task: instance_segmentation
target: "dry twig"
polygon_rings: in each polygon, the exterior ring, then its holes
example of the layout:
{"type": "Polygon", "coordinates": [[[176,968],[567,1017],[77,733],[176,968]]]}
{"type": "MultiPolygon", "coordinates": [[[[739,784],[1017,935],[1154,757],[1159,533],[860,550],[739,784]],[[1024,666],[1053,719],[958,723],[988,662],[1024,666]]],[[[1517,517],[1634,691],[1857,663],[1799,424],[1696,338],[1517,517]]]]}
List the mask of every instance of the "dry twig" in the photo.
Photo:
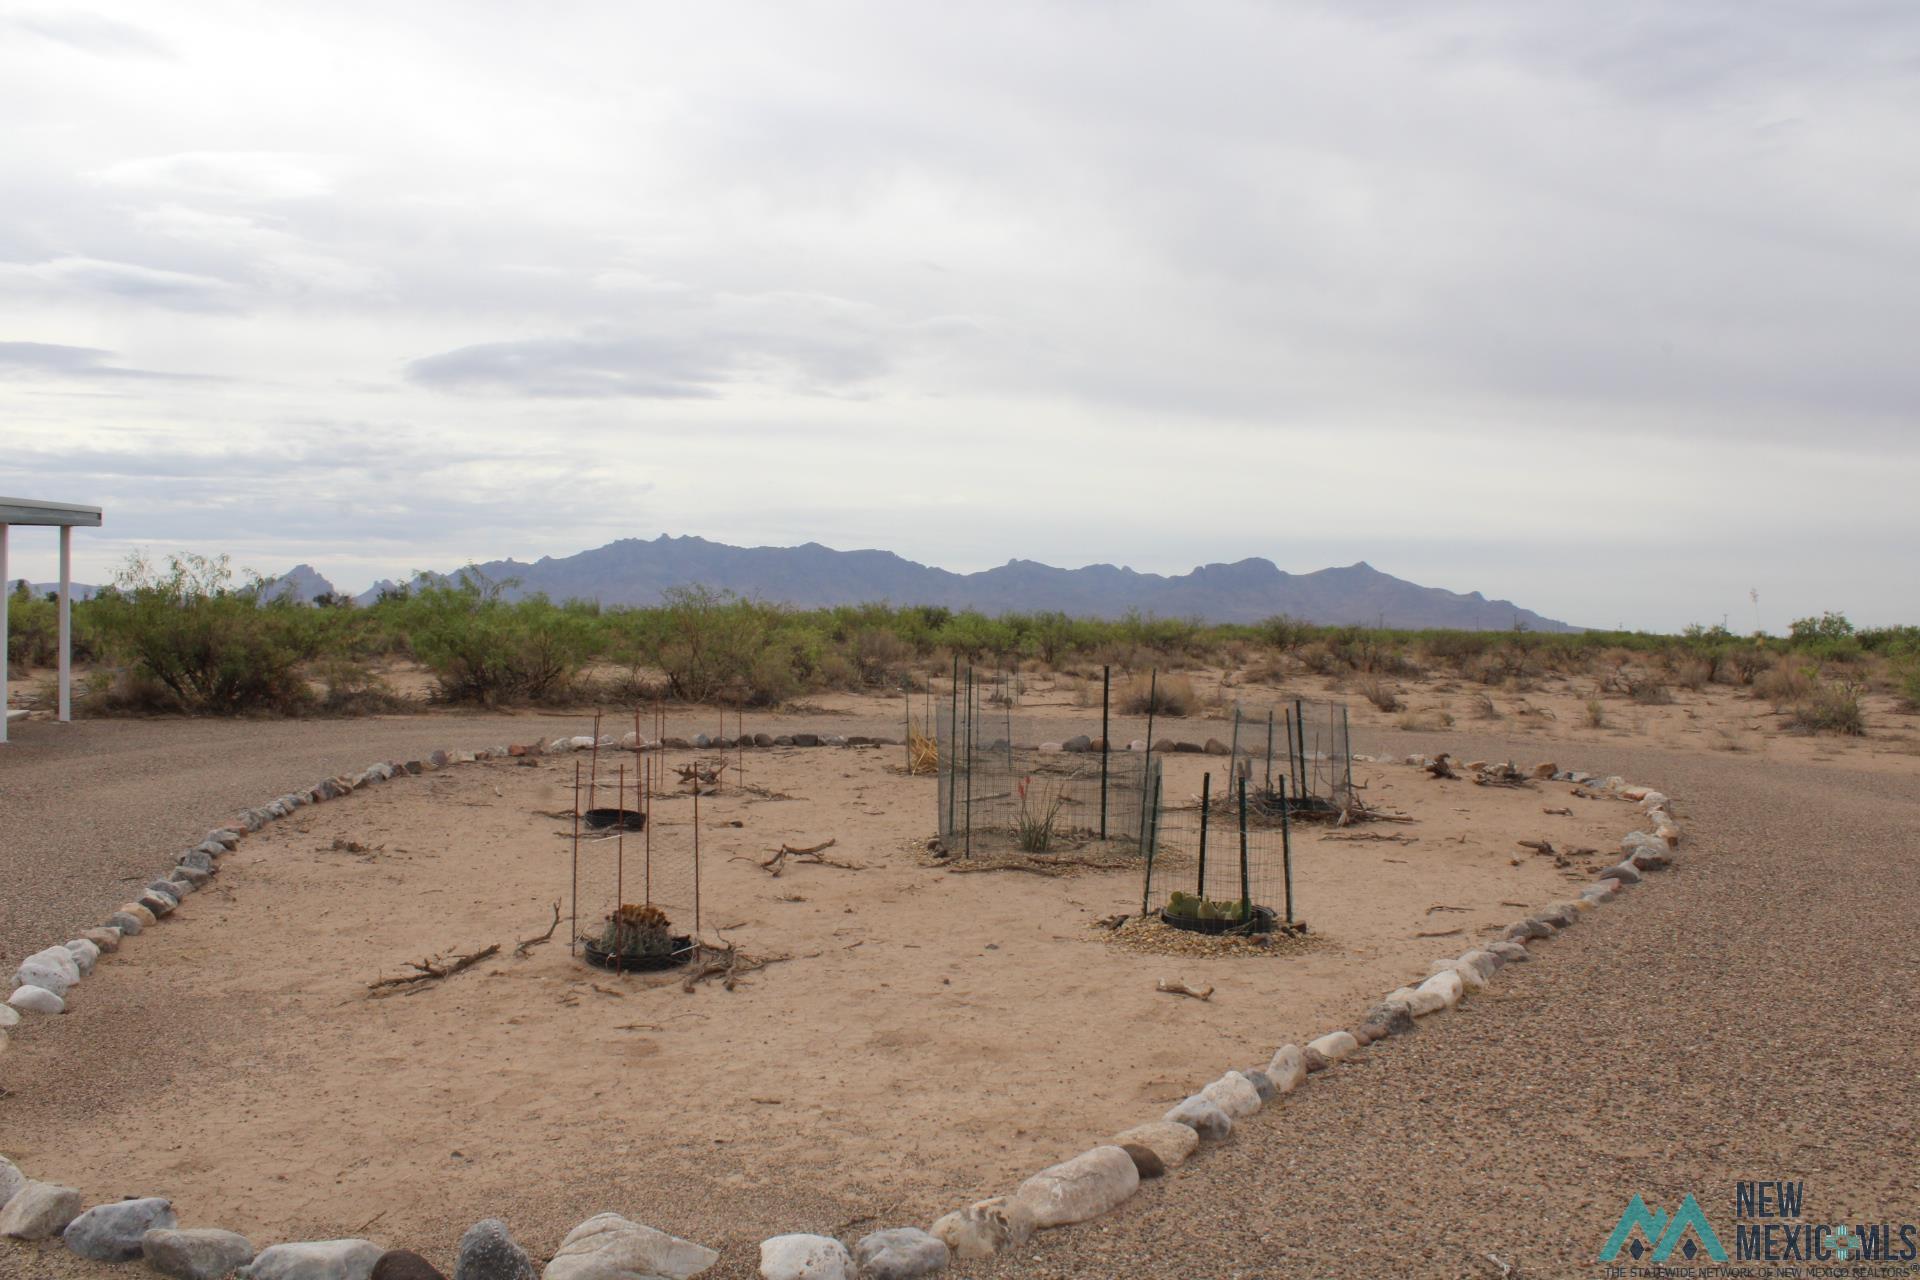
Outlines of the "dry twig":
{"type": "Polygon", "coordinates": [[[541,935],[527,938],[516,943],[513,954],[518,958],[527,958],[532,948],[551,940],[560,920],[560,903],[556,900],[552,907],[553,919],[548,929],[541,935]]]}
{"type": "Polygon", "coordinates": [[[472,953],[444,956],[435,956],[419,962],[413,962],[410,967],[417,971],[412,974],[379,980],[369,985],[369,992],[376,994],[450,977],[498,953],[501,947],[496,942],[472,953]]]}
{"type": "Polygon", "coordinates": [[[1190,997],[1204,1002],[1210,1000],[1215,989],[1212,985],[1197,991],[1182,981],[1162,978],[1157,982],[1156,991],[1190,997]]]}

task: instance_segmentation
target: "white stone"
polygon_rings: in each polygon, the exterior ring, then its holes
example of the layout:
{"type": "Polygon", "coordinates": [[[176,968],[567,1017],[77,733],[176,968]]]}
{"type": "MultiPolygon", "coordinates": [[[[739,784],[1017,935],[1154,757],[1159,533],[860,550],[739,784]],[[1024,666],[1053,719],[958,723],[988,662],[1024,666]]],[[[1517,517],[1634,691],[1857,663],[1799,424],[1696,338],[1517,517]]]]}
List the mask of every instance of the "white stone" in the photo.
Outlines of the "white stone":
{"type": "Polygon", "coordinates": [[[853,1250],[855,1263],[862,1280],[915,1280],[944,1270],[950,1261],[951,1250],[942,1240],[917,1228],[904,1227],[884,1229],[867,1234],[858,1241],[853,1250]]]}
{"type": "Polygon", "coordinates": [[[364,1239],[338,1239],[326,1241],[277,1244],[260,1251],[248,1268],[248,1280],[367,1280],[384,1251],[380,1246],[364,1239]]]}
{"type": "Polygon", "coordinates": [[[543,1273],[544,1280],[648,1280],[660,1276],[668,1280],[686,1280],[710,1268],[720,1257],[715,1251],[632,1221],[613,1213],[601,1213],[570,1230],[543,1273]]]}
{"type": "Polygon", "coordinates": [[[1338,1030],[1324,1035],[1310,1042],[1306,1049],[1318,1052],[1331,1062],[1339,1062],[1355,1053],[1360,1047],[1357,1040],[1351,1033],[1344,1030],[1338,1030]]]}
{"type": "Polygon", "coordinates": [[[1044,742],[1039,745],[1038,750],[1042,753],[1060,753],[1063,749],[1062,744],[1057,742],[1044,742]]]}
{"type": "Polygon", "coordinates": [[[1021,1185],[1013,1200],[1031,1212],[1036,1227],[1046,1228],[1084,1221],[1114,1209],[1139,1190],[1139,1174],[1132,1158],[1120,1146],[1101,1146],[1038,1173],[1021,1185]]]}
{"type": "Polygon", "coordinates": [[[1229,1072],[1203,1088],[1200,1096],[1212,1102],[1236,1120],[1255,1114],[1260,1109],[1261,1101],[1256,1087],[1238,1072],[1229,1072]]]}
{"type": "MultiPolygon", "coordinates": [[[[11,1005],[0,1005],[0,1031],[18,1024],[21,1020],[20,1011],[11,1005]]],[[[0,1203],[4,1203],[3,1199],[0,1199],[0,1203]]]]}
{"type": "Polygon", "coordinates": [[[57,1184],[27,1180],[0,1211],[0,1236],[29,1240],[45,1240],[59,1234],[81,1212],[83,1201],[79,1190],[57,1184]]]}
{"type": "Polygon", "coordinates": [[[993,1197],[945,1215],[932,1224],[929,1232],[948,1246],[954,1257],[963,1260],[975,1260],[991,1257],[1005,1249],[1021,1247],[1030,1239],[1034,1226],[1029,1210],[1005,1197],[993,1197]]]}
{"type": "Polygon", "coordinates": [[[13,1163],[4,1157],[0,1157],[0,1208],[4,1208],[7,1203],[26,1183],[27,1179],[13,1163]]]}
{"type": "Polygon", "coordinates": [[[1188,1125],[1159,1121],[1136,1126],[1114,1136],[1111,1143],[1117,1146],[1138,1145],[1153,1151],[1167,1168],[1175,1168],[1184,1163],[1198,1147],[1199,1135],[1188,1125]]]}
{"type": "Polygon", "coordinates": [[[1432,993],[1439,996],[1446,1007],[1450,1008],[1458,1004],[1465,993],[1464,983],[1457,972],[1449,971],[1430,978],[1419,987],[1419,991],[1432,993]]]}
{"type": "Polygon", "coordinates": [[[17,1010],[47,1014],[58,1014],[64,1012],[65,1006],[63,999],[51,990],[31,985],[24,985],[14,990],[8,998],[7,1004],[17,1010]]]}
{"type": "Polygon", "coordinates": [[[841,1242],[830,1237],[806,1234],[786,1234],[761,1241],[759,1273],[763,1280],[857,1280],[851,1255],[841,1242]]]}
{"type": "Polygon", "coordinates": [[[98,946],[86,939],[76,939],[66,944],[65,948],[73,957],[82,978],[90,975],[101,954],[98,946]]]}
{"type": "Polygon", "coordinates": [[[1289,1093],[1305,1081],[1307,1073],[1303,1050],[1295,1044],[1286,1044],[1277,1049],[1265,1070],[1272,1082],[1279,1095],[1289,1093]]]}
{"type": "Polygon", "coordinates": [[[1464,992],[1473,993],[1484,991],[1487,985],[1486,978],[1473,966],[1455,961],[1447,971],[1454,974],[1460,979],[1464,992]]]}
{"type": "Polygon", "coordinates": [[[1169,1110],[1163,1117],[1165,1122],[1183,1124],[1195,1130],[1200,1139],[1208,1141],[1220,1141],[1230,1136],[1233,1122],[1231,1117],[1215,1103],[1198,1095],[1192,1095],[1169,1110]]]}
{"type": "Polygon", "coordinates": [[[1642,809],[1650,810],[1663,807],[1669,802],[1667,796],[1657,791],[1648,790],[1640,799],[1642,809]]]}
{"type": "Polygon", "coordinates": [[[172,1229],[178,1223],[170,1202],[161,1196],[104,1203],[88,1209],[73,1220],[63,1231],[63,1239],[73,1253],[91,1260],[106,1262],[127,1262],[141,1257],[141,1240],[149,1229],[172,1229]]]}

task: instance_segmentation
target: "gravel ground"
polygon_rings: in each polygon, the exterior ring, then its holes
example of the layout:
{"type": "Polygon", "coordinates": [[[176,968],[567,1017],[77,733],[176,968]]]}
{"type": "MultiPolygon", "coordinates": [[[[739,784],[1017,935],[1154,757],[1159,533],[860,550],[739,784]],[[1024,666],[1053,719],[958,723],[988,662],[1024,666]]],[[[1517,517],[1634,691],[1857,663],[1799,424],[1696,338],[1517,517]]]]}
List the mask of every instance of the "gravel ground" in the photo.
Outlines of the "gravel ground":
{"type": "MultiPolygon", "coordinates": [[[[1920,880],[1920,777],[1597,744],[1576,754],[1560,743],[1562,764],[1620,773],[1675,795],[1690,837],[1679,864],[1540,949],[1537,963],[1505,969],[1492,992],[1336,1069],[1105,1220],[1044,1235],[1015,1256],[955,1271],[974,1277],[1496,1277],[1506,1263],[1516,1278],[1598,1275],[1594,1256],[1634,1192],[1665,1209],[1691,1191],[1731,1245],[1736,1178],[1804,1180],[1810,1221],[1920,1220],[1920,1112],[1910,1063],[1920,1003],[1912,978],[1920,944],[1912,897],[1920,880]]],[[[295,724],[169,721],[15,726],[16,745],[0,752],[0,947],[11,957],[91,923],[219,816],[316,777],[380,757],[568,730],[580,718],[435,716],[295,724]]],[[[1360,749],[1450,749],[1464,756],[1533,758],[1526,739],[1451,735],[1357,744],[1360,749]]],[[[0,1276],[105,1276],[118,1270],[84,1264],[57,1250],[0,1250],[0,1276]]],[[[100,1052],[138,1054],[137,1038],[107,1039],[100,1052]]],[[[840,731],[886,731],[838,718],[840,731]]]]}

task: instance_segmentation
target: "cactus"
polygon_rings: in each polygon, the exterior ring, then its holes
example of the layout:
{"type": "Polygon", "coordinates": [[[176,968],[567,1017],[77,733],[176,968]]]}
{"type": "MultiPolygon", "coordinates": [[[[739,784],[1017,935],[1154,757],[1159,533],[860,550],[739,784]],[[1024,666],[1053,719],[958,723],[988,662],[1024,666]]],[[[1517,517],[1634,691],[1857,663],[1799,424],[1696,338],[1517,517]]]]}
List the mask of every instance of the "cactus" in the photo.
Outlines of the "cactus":
{"type": "Polygon", "coordinates": [[[600,941],[600,950],[607,955],[632,959],[664,959],[673,953],[673,939],[670,920],[664,912],[652,905],[637,906],[621,905],[608,919],[600,941]]]}

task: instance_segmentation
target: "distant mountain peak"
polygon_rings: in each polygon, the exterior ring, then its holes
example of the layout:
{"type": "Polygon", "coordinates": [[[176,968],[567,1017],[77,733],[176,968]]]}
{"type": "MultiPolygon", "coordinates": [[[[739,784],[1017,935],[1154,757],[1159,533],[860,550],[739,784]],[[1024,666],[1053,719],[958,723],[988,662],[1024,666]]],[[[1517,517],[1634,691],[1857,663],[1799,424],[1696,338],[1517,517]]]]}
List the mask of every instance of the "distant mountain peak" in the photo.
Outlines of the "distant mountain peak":
{"type": "MultiPolygon", "coordinates": [[[[690,535],[661,534],[650,540],[630,536],[570,556],[544,556],[531,565],[509,559],[475,566],[491,580],[517,579],[508,595],[593,600],[605,605],[653,605],[674,587],[697,585],[802,608],[876,603],[939,606],[992,613],[1057,611],[1079,616],[1116,617],[1129,613],[1249,624],[1279,614],[1319,624],[1506,630],[1518,623],[1537,631],[1565,631],[1573,628],[1501,600],[1418,585],[1380,571],[1365,561],[1299,574],[1289,573],[1264,556],[1199,565],[1187,574],[1161,575],[1100,562],[1072,570],[1017,557],[986,571],[958,574],[876,549],[839,550],[811,541],[792,547],[738,547],[690,535]]],[[[383,582],[356,598],[369,603],[395,584],[383,582]]]]}

